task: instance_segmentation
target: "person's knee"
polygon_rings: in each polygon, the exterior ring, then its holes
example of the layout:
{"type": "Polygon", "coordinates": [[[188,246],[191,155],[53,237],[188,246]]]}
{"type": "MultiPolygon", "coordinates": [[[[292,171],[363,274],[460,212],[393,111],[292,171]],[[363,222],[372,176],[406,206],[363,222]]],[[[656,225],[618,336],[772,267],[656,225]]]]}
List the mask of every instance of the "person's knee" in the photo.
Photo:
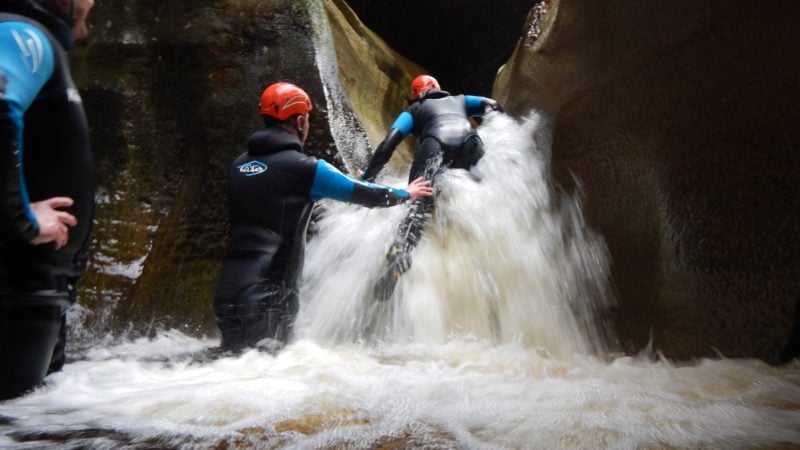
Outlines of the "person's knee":
{"type": "Polygon", "coordinates": [[[0,398],[6,399],[19,396],[41,384],[48,373],[61,368],[64,342],[64,315],[69,304],[68,299],[49,294],[44,296],[26,296],[22,298],[2,298],[0,321],[0,398]],[[55,355],[59,359],[55,365],[53,359],[55,355]]]}
{"type": "Polygon", "coordinates": [[[465,140],[465,141],[461,148],[453,159],[452,167],[469,170],[477,164],[483,157],[485,153],[482,142],[478,136],[471,136],[465,140]]]}
{"type": "Polygon", "coordinates": [[[231,350],[237,350],[246,347],[246,340],[243,333],[244,329],[238,315],[235,311],[234,305],[215,306],[214,310],[216,323],[221,335],[220,347],[231,350]]]}
{"type": "Polygon", "coordinates": [[[286,343],[291,335],[298,306],[297,296],[295,291],[278,286],[270,286],[256,285],[245,290],[234,303],[215,303],[215,311],[216,321],[222,337],[220,346],[229,349],[240,349],[248,347],[259,347],[259,343],[266,339],[270,339],[282,343],[286,343]]]}

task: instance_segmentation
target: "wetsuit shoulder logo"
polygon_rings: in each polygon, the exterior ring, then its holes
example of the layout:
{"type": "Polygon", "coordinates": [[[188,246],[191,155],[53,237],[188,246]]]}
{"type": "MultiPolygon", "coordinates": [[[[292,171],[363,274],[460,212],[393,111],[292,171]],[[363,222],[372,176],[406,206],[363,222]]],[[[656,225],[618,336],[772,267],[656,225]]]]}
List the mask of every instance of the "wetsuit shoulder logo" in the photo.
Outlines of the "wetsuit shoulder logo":
{"type": "Polygon", "coordinates": [[[258,175],[265,172],[269,168],[266,164],[260,161],[254,160],[237,166],[238,171],[246,176],[251,176],[258,175]]]}
{"type": "Polygon", "coordinates": [[[31,30],[22,30],[23,34],[16,30],[10,30],[20,50],[23,61],[27,69],[32,73],[36,73],[41,66],[44,53],[43,43],[40,37],[31,30]]]}

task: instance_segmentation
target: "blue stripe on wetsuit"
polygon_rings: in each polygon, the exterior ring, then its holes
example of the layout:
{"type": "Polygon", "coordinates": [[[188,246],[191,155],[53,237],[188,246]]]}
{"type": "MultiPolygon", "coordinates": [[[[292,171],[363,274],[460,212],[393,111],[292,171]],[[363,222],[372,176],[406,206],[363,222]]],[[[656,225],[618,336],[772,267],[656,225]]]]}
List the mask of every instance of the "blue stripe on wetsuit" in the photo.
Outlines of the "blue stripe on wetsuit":
{"type": "Polygon", "coordinates": [[[352,197],[352,193],[354,189],[354,182],[342,173],[336,168],[323,160],[318,160],[313,183],[309,195],[312,200],[316,201],[322,198],[331,198],[346,202],[352,197]]]}
{"type": "Polygon", "coordinates": [[[394,128],[401,132],[403,136],[407,136],[413,130],[414,122],[413,117],[409,112],[403,111],[397,118],[390,128],[394,128]]]}
{"type": "Polygon", "coordinates": [[[29,207],[30,203],[22,172],[23,150],[23,118],[24,114],[54,71],[54,53],[49,41],[43,33],[32,25],[22,22],[0,22],[0,72],[6,77],[6,90],[0,101],[4,101],[8,106],[10,119],[17,130],[18,158],[20,171],[19,178],[21,183],[20,190],[27,217],[38,231],[38,225],[29,207]]]}
{"type": "Polygon", "coordinates": [[[400,189],[391,189],[384,186],[366,182],[353,180],[345,175],[335,167],[323,160],[318,160],[314,179],[309,196],[314,201],[324,198],[330,198],[345,202],[349,202],[353,196],[353,192],[357,184],[364,186],[370,189],[381,189],[393,192],[398,195],[407,199],[409,195],[407,191],[400,189]]]}
{"type": "Polygon", "coordinates": [[[467,112],[470,117],[482,116],[484,112],[482,106],[483,101],[484,97],[468,95],[464,95],[466,106],[467,112]]]}

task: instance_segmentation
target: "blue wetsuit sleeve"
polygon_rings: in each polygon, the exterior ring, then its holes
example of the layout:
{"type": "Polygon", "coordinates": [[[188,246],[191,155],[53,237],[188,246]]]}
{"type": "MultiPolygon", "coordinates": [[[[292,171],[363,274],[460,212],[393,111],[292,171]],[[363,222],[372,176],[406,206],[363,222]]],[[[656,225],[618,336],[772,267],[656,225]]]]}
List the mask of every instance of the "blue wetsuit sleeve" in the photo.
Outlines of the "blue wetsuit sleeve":
{"type": "Polygon", "coordinates": [[[411,133],[413,129],[414,124],[413,117],[409,112],[405,111],[400,114],[392,125],[391,128],[397,129],[404,137],[411,133]]]}
{"type": "Polygon", "coordinates": [[[464,95],[466,105],[467,113],[469,117],[476,117],[484,115],[484,102],[485,98],[483,97],[468,95],[464,95]]]}
{"type": "Polygon", "coordinates": [[[24,114],[53,73],[55,63],[53,49],[49,41],[41,31],[27,23],[10,21],[0,23],[0,178],[3,182],[0,186],[0,218],[4,229],[9,229],[28,242],[38,235],[38,225],[30,209],[30,203],[23,173],[23,148],[24,114]]]}
{"type": "Polygon", "coordinates": [[[493,99],[485,97],[466,95],[464,96],[467,114],[470,117],[479,117],[484,116],[488,107],[495,111],[503,112],[503,109],[497,101],[493,99]]]}
{"type": "Polygon", "coordinates": [[[364,170],[361,176],[362,180],[373,181],[382,168],[390,159],[397,146],[413,129],[414,124],[413,117],[409,112],[405,111],[396,118],[387,135],[376,149],[366,168],[364,170]]]}
{"type": "Polygon", "coordinates": [[[352,196],[354,188],[354,182],[332,165],[323,160],[318,160],[316,167],[314,178],[309,195],[312,200],[316,201],[322,198],[330,198],[344,202],[348,202],[352,196]]]}
{"type": "Polygon", "coordinates": [[[341,201],[354,203],[369,207],[383,207],[397,205],[411,197],[407,191],[386,186],[352,179],[342,173],[332,165],[323,160],[318,160],[314,178],[309,196],[314,201],[324,198],[330,198],[341,201]]]}

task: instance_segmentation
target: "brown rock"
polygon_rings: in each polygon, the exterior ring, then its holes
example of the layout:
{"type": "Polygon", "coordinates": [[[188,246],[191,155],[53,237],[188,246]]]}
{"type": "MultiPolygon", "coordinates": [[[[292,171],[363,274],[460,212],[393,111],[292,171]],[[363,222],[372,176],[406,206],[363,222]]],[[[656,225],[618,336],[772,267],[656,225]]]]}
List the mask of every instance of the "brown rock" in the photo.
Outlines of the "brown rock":
{"type": "Polygon", "coordinates": [[[555,0],[539,24],[529,17],[529,24],[541,26],[539,37],[522,39],[495,83],[495,95],[511,113],[522,114],[533,108],[547,113],[553,129],[553,172],[562,185],[574,189],[573,176],[579,180],[586,197],[586,211],[591,224],[603,234],[610,248],[619,304],[614,320],[625,351],[634,352],[646,345],[652,332],[655,348],[676,359],[710,356],[757,357],[775,363],[789,341],[800,292],[800,158],[796,152],[800,136],[800,114],[796,113],[800,90],[800,61],[797,57],[799,6],[767,7],[759,2],[676,1],[663,4],[616,0],[597,5],[571,0],[555,0]]]}

